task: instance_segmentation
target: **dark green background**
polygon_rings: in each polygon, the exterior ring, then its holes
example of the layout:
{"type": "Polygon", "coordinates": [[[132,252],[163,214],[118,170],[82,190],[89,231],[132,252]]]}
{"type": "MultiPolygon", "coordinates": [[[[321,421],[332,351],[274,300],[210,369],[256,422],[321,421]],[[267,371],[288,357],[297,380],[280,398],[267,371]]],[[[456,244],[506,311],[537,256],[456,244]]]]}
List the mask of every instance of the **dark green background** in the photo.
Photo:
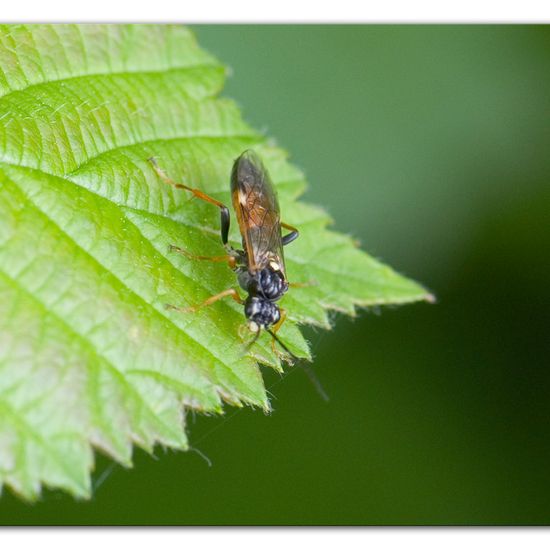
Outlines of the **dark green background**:
{"type": "Polygon", "coordinates": [[[337,228],[360,238],[366,250],[426,285],[438,295],[438,305],[422,304],[364,312],[354,321],[339,317],[334,332],[310,332],[318,375],[332,398],[328,405],[315,393],[303,372],[295,369],[283,381],[266,372],[275,410],[271,416],[247,410],[221,418],[190,418],[190,441],[214,463],[210,469],[198,454],[157,450],[156,459],[136,451],[135,469],[125,470],[101,457],[94,478],[109,470],[91,502],[76,502],[62,493],[48,491],[37,505],[23,504],[7,493],[0,502],[0,522],[54,524],[517,524],[550,523],[550,70],[550,31],[549,27],[505,26],[202,26],[196,28],[200,42],[234,69],[225,93],[241,103],[246,118],[292,152],[292,160],[306,171],[310,184],[306,199],[326,206],[337,221],[337,228]]]}

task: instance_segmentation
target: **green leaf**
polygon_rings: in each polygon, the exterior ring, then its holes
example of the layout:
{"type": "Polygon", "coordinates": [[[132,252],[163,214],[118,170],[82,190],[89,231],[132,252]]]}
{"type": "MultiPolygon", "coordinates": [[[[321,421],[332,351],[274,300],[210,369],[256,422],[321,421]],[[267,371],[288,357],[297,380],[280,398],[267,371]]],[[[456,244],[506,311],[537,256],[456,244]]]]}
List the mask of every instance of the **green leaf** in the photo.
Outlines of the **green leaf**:
{"type": "MultiPolygon", "coordinates": [[[[225,67],[198,47],[191,33],[183,27],[112,25],[7,25],[0,28],[0,482],[26,498],[36,498],[43,485],[65,489],[77,497],[89,497],[94,446],[129,467],[133,443],[150,451],[156,443],[186,449],[185,410],[220,413],[224,403],[270,408],[257,362],[281,368],[266,336],[245,355],[239,329],[243,322],[242,308],[228,299],[192,315],[165,310],[165,304],[190,305],[237,283],[227,265],[192,261],[168,250],[174,243],[196,254],[221,255],[218,210],[162,183],[146,160],[153,155],[169,175],[229,203],[228,179],[233,159],[245,149],[254,148],[264,160],[277,187],[285,220],[301,229],[301,237],[287,248],[287,271],[294,282],[317,281],[315,286],[292,289],[282,302],[290,317],[279,334],[297,356],[308,357],[308,348],[297,327],[302,322],[329,328],[327,309],[353,314],[356,306],[407,302],[430,298],[424,289],[358,250],[349,237],[326,230],[331,218],[321,209],[295,201],[305,188],[304,175],[286,161],[286,154],[245,123],[234,103],[217,97],[224,83],[225,67]]],[[[231,238],[236,247],[241,239],[233,222],[231,238]]]]}

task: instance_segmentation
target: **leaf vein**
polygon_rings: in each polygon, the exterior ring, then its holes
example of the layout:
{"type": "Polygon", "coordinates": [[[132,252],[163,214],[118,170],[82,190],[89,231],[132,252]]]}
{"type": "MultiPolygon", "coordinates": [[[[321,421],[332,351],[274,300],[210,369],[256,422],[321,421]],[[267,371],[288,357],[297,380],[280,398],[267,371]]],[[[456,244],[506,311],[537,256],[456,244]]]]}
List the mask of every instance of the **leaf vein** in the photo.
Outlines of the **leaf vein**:
{"type": "Polygon", "coordinates": [[[23,87],[11,90],[1,95],[0,96],[0,101],[13,96],[44,87],[50,86],[52,84],[64,83],[86,79],[91,79],[99,77],[108,77],[141,75],[148,76],[148,75],[163,74],[175,72],[185,72],[197,69],[219,69],[221,65],[213,63],[199,63],[201,64],[175,66],[164,69],[156,69],[130,70],[106,72],[85,73],[77,75],[67,76],[58,78],[46,79],[40,82],[30,83],[23,87]]]}
{"type": "MultiPolygon", "coordinates": [[[[168,315],[162,310],[148,303],[146,299],[130,287],[88,250],[87,250],[68,233],[46,212],[35,203],[14,179],[12,179],[13,183],[17,186],[31,204],[40,212],[64,235],[77,247],[105,271],[110,274],[117,283],[123,288],[131,292],[133,296],[149,310],[153,312],[156,316],[169,323],[180,334],[185,338],[192,341],[204,351],[206,355],[217,361],[218,363],[231,378],[236,376],[229,366],[225,363],[223,358],[216,355],[195,337],[191,334],[185,331],[168,315]]],[[[142,235],[140,229],[125,214],[123,210],[113,203],[120,210],[126,220],[142,235]]],[[[237,377],[241,383],[250,391],[249,385],[243,380],[237,377]]],[[[191,368],[200,374],[204,374],[202,370],[197,371],[195,366],[191,365],[191,368]]],[[[188,279],[182,272],[178,270],[181,275],[188,279]]],[[[216,392],[219,392],[219,388],[214,386],[216,392]]]]}

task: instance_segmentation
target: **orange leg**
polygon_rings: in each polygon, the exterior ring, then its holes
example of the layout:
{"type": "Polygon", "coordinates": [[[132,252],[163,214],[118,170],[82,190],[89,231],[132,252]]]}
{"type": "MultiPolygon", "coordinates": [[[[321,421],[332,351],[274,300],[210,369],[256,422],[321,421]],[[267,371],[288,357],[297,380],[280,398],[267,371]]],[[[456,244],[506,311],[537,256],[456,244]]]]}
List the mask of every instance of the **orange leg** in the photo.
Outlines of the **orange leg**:
{"type": "Polygon", "coordinates": [[[224,246],[226,246],[228,242],[228,235],[230,223],[230,216],[228,208],[222,203],[206,194],[200,190],[195,188],[192,188],[182,183],[178,183],[169,178],[163,170],[158,165],[155,158],[152,157],[148,159],[156,173],[161,180],[175,188],[186,190],[192,193],[193,196],[212,204],[220,208],[221,222],[221,235],[224,246]]]}
{"type": "Polygon", "coordinates": [[[165,304],[167,309],[175,310],[180,312],[189,313],[193,313],[204,307],[208,306],[221,299],[225,297],[229,296],[235,301],[240,304],[243,304],[244,302],[240,297],[238,293],[235,289],[231,288],[210,297],[202,303],[194,306],[186,307],[179,307],[169,304],[165,304]]]}
{"type": "Polygon", "coordinates": [[[287,314],[285,309],[280,308],[281,316],[278,322],[274,325],[270,331],[272,336],[271,344],[273,353],[278,357],[288,359],[287,355],[278,351],[275,345],[276,341],[275,335],[281,327],[287,318],[287,314]]]}
{"type": "Polygon", "coordinates": [[[272,332],[276,334],[281,327],[282,325],[285,321],[287,317],[287,315],[286,310],[281,308],[280,311],[281,315],[279,321],[275,324],[271,330],[272,332]]]}
{"type": "Polygon", "coordinates": [[[318,282],[314,280],[310,280],[310,281],[303,283],[295,282],[291,282],[289,283],[289,287],[294,288],[304,288],[314,286],[318,286],[318,282]]]}
{"type": "Polygon", "coordinates": [[[227,261],[231,269],[235,269],[237,261],[235,257],[229,254],[224,255],[220,256],[208,256],[194,255],[187,251],[175,245],[170,245],[170,251],[173,251],[183,255],[188,258],[195,260],[203,260],[215,262],[223,262],[227,261]]]}

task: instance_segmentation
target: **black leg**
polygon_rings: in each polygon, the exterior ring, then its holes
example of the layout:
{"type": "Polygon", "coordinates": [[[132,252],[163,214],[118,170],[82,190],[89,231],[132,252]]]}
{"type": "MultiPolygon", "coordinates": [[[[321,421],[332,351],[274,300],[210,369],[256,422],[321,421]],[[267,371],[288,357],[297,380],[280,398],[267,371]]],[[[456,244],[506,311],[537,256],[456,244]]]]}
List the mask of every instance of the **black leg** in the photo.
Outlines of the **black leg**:
{"type": "Polygon", "coordinates": [[[283,246],[285,246],[290,243],[294,241],[299,235],[299,233],[298,229],[294,227],[282,222],[281,226],[291,231],[290,233],[282,237],[282,242],[283,246]]]}

